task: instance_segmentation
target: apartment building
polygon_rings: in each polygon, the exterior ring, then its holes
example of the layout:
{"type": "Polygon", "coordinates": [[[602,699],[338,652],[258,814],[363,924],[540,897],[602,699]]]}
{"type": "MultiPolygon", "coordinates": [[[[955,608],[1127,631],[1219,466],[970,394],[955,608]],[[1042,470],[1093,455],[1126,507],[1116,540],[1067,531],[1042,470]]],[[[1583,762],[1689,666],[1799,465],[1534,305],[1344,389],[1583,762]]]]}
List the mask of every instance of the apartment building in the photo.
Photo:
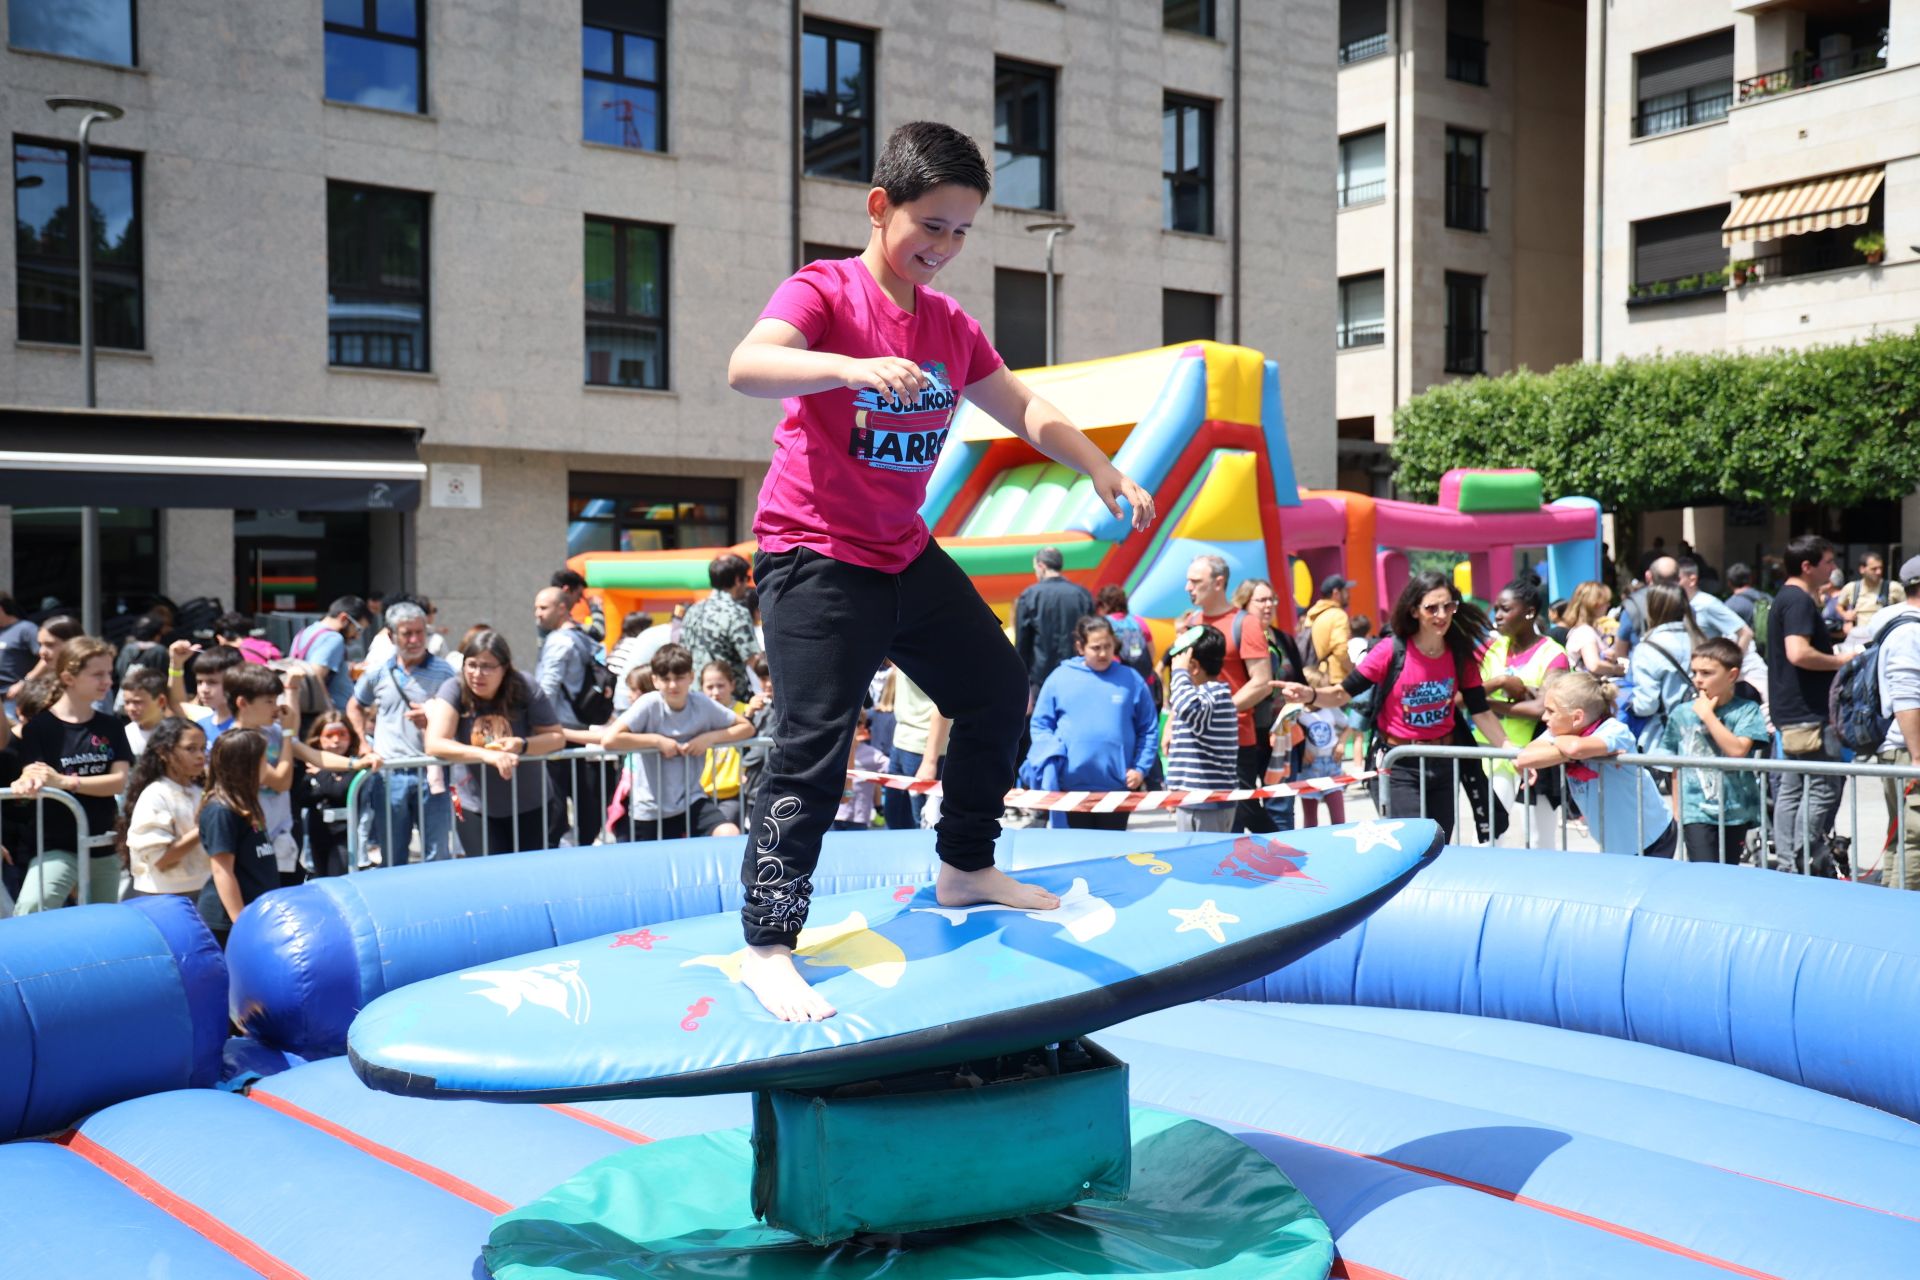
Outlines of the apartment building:
{"type": "Polygon", "coordinates": [[[1444,380],[1527,367],[1542,369],[1580,359],[1581,131],[1586,16],[1580,0],[1341,0],[1337,51],[1339,156],[1336,174],[1338,298],[1336,380],[1340,487],[1381,494],[1390,492],[1393,411],[1410,397],[1444,380]]]}
{"type": "MultiPolygon", "coordinates": [[[[1590,8],[1585,343],[1587,358],[1602,360],[1659,352],[1776,349],[1843,343],[1920,324],[1920,0],[1636,0],[1590,8]]],[[[1687,540],[1717,565],[1778,551],[1791,528],[1838,525],[1840,513],[1794,512],[1736,505],[1697,507],[1646,521],[1645,535],[1687,540]]],[[[1920,544],[1920,497],[1844,512],[1844,524],[1860,545],[1920,544]]]]}
{"type": "Polygon", "coordinates": [[[1045,223],[1073,224],[1056,242],[1057,358],[1072,361],[1200,337],[1242,341],[1279,360],[1296,465],[1306,483],[1334,480],[1334,398],[1326,329],[1335,309],[1333,206],[1323,197],[1334,137],[1335,0],[1239,6],[1229,0],[322,0],[291,4],[160,4],[147,0],[8,0],[0,111],[14,151],[15,240],[0,252],[1,327],[0,576],[27,605],[76,599],[78,506],[100,505],[106,614],[152,595],[211,596],[259,613],[308,611],[339,592],[413,585],[433,596],[447,625],[493,621],[530,640],[530,594],[571,551],[725,545],[748,535],[778,407],[727,390],[725,360],[774,286],[802,261],[863,246],[868,172],[890,128],[915,118],[945,119],[992,146],[997,190],[941,284],[981,319],[1016,368],[1045,360],[1045,223]],[[91,200],[100,414],[73,413],[80,391],[76,120],[45,105],[55,94],[108,101],[126,114],[92,129],[91,200]]]}

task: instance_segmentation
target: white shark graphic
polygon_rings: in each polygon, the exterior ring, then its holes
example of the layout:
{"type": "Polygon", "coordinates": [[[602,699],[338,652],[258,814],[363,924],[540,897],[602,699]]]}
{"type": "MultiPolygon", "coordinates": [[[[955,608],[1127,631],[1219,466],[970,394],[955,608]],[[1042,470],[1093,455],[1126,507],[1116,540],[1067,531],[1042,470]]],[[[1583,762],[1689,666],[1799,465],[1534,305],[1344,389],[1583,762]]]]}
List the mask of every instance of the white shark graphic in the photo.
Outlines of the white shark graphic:
{"type": "MultiPolygon", "coordinates": [[[[1027,918],[1040,922],[1062,925],[1077,942],[1086,943],[1110,931],[1116,923],[1116,913],[1111,905],[1090,893],[1088,883],[1082,878],[1076,878],[1061,899],[1060,907],[1049,911],[1024,911],[1027,918]]],[[[934,914],[957,926],[972,914],[987,912],[1018,911],[1023,909],[997,904],[979,904],[961,908],[932,907],[910,909],[915,912],[934,914]]]]}
{"type": "Polygon", "coordinates": [[[511,1015],[524,1002],[549,1009],[578,1025],[588,1021],[591,1005],[590,992],[578,973],[579,961],[563,961],[517,970],[492,970],[461,974],[463,980],[491,984],[473,992],[502,1006],[511,1015]]]}

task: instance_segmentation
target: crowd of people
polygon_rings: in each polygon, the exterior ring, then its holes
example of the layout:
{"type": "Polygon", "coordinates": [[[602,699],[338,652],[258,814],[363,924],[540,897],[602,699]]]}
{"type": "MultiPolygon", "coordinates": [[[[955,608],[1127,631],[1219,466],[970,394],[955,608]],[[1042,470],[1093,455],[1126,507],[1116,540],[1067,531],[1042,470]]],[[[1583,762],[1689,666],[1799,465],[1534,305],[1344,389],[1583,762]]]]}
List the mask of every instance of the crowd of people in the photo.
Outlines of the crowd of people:
{"type": "MultiPolygon", "coordinates": [[[[1447,744],[1521,748],[1519,756],[1464,768],[1432,757],[1392,769],[1376,796],[1386,815],[1425,814],[1453,834],[1460,792],[1482,841],[1536,844],[1564,814],[1610,851],[1850,872],[1848,840],[1834,834],[1841,778],[1777,772],[1767,797],[1758,773],[1678,768],[1678,777],[1620,762],[1625,753],[1825,761],[1864,757],[1905,766],[1920,758],[1920,626],[1920,556],[1891,576],[1872,554],[1844,581],[1826,540],[1806,535],[1786,547],[1784,580],[1766,595],[1745,565],[1728,567],[1726,600],[1708,591],[1697,559],[1654,555],[1620,600],[1596,580],[1553,602],[1532,575],[1507,583],[1485,611],[1438,571],[1414,574],[1379,627],[1351,612],[1351,583],[1328,575],[1292,632],[1279,627],[1280,597],[1265,579],[1233,580],[1224,558],[1197,557],[1185,580],[1190,603],[1164,656],[1118,584],[1091,593],[1065,575],[1059,551],[1043,548],[1007,632],[1030,682],[1021,782],[1055,791],[1234,790],[1361,769],[1395,746],[1447,744]],[[1883,732],[1867,749],[1845,745],[1847,714],[1883,732]],[[1835,682],[1873,694],[1867,712],[1834,693],[1835,682]]],[[[604,615],[577,573],[563,570],[532,601],[539,652],[519,666],[503,630],[481,623],[451,645],[424,596],[339,597],[280,653],[243,614],[220,614],[200,636],[180,634],[166,608],[138,618],[116,648],[61,614],[33,624],[0,595],[0,681],[7,707],[0,775],[18,796],[64,791],[98,845],[85,863],[86,901],[165,893],[191,896],[215,933],[267,889],[348,869],[616,840],[741,833],[764,771],[775,706],[748,562],[726,552],[709,564],[710,593],[666,618],[628,614],[609,643],[604,615]]],[[[931,825],[928,800],[861,775],[940,778],[955,724],[904,672],[883,663],[854,727],[837,829],[931,825]]],[[[80,829],[62,802],[0,811],[5,890],[16,914],[47,910],[81,897],[80,829]]],[[[1183,830],[1273,832],[1344,817],[1345,787],[1332,786],[1297,808],[1290,797],[1178,808],[1183,830]]],[[[1912,785],[1889,779],[1885,882],[1920,888],[1920,802],[1912,785]]],[[[1124,830],[1127,813],[1054,813],[1056,825],[1124,830]]]]}

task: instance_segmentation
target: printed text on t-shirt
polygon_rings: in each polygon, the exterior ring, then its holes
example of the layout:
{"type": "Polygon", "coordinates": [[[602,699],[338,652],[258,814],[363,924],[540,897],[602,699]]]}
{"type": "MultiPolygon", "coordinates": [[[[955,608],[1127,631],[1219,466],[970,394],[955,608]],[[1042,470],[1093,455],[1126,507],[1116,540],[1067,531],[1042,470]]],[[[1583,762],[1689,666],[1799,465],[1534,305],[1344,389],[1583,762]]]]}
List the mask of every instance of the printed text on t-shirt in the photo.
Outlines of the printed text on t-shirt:
{"type": "Polygon", "coordinates": [[[848,455],[863,459],[873,468],[914,473],[931,469],[939,457],[948,436],[948,428],[958,397],[952,388],[944,361],[921,366],[930,382],[913,401],[903,401],[891,393],[866,389],[854,398],[854,423],[850,430],[848,455]]]}

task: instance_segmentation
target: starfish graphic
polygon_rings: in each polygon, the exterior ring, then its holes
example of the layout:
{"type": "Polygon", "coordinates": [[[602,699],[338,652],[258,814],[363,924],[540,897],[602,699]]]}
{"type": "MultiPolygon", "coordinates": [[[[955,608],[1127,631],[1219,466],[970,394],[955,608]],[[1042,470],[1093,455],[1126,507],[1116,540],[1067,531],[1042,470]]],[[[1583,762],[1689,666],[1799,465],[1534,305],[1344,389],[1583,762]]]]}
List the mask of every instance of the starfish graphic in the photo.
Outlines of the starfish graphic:
{"type": "Polygon", "coordinates": [[[1406,824],[1402,822],[1379,822],[1364,820],[1335,830],[1331,833],[1355,840],[1355,853],[1364,853],[1381,845],[1400,852],[1403,846],[1391,833],[1402,829],[1406,824]]]}
{"type": "Polygon", "coordinates": [[[1240,917],[1220,911],[1214,899],[1207,899],[1197,909],[1187,910],[1171,907],[1167,912],[1183,922],[1175,929],[1176,934],[1193,930],[1205,931],[1215,943],[1224,943],[1226,940],[1220,926],[1229,923],[1240,923],[1240,917]]]}
{"type": "Polygon", "coordinates": [[[645,951],[650,951],[655,943],[668,940],[668,935],[656,935],[648,928],[643,927],[636,932],[619,934],[609,948],[632,946],[645,951]]]}

